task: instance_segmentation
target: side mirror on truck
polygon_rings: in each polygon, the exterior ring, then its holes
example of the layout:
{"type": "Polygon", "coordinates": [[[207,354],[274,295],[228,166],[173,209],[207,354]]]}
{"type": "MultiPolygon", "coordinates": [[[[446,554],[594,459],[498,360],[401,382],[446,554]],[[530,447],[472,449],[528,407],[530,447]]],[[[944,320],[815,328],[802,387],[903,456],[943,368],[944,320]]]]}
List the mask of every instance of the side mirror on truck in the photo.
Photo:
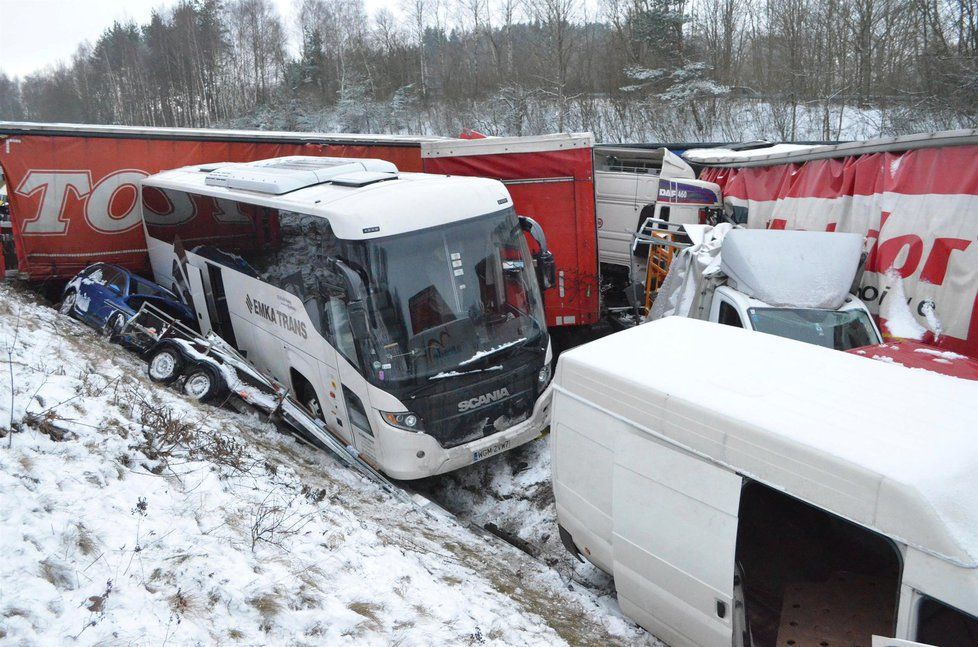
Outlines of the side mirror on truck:
{"type": "Polygon", "coordinates": [[[542,291],[552,288],[556,283],[556,268],[553,254],[548,250],[546,236],[541,226],[534,220],[526,216],[518,216],[521,229],[531,235],[538,244],[540,251],[533,257],[535,262],[537,279],[542,291]]]}

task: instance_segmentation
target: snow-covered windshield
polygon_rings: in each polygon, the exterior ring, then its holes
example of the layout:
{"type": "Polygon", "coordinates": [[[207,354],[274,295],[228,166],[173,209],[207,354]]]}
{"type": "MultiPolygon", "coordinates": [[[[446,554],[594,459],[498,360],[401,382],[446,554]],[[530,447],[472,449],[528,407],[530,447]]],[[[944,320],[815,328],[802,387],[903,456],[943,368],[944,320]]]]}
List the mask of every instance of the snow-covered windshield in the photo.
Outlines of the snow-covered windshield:
{"type": "Polygon", "coordinates": [[[374,352],[378,354],[372,366],[372,378],[378,383],[408,379],[412,381],[432,377],[460,366],[478,368],[484,359],[504,355],[527,342],[539,339],[544,331],[544,315],[532,261],[515,213],[510,208],[490,215],[400,235],[358,242],[342,241],[346,258],[367,276],[374,352]]]}
{"type": "Polygon", "coordinates": [[[837,311],[833,310],[793,308],[749,308],[748,312],[753,329],[758,331],[838,350],[844,350],[881,343],[869,316],[865,311],[857,309],[837,311]]]}

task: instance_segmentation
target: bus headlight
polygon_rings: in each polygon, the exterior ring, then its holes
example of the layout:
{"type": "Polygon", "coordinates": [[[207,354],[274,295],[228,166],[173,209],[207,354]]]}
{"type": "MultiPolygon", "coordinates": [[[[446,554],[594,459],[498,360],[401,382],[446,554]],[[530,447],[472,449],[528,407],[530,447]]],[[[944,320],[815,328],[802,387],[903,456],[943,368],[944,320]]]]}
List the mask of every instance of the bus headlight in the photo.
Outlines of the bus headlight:
{"type": "Polygon", "coordinates": [[[545,387],[550,380],[551,376],[551,367],[549,363],[546,363],[540,370],[538,374],[538,384],[540,388],[545,387]]]}
{"type": "Polygon", "coordinates": [[[417,415],[410,412],[386,412],[380,411],[381,415],[385,421],[392,426],[405,430],[419,432],[424,430],[417,415]]]}

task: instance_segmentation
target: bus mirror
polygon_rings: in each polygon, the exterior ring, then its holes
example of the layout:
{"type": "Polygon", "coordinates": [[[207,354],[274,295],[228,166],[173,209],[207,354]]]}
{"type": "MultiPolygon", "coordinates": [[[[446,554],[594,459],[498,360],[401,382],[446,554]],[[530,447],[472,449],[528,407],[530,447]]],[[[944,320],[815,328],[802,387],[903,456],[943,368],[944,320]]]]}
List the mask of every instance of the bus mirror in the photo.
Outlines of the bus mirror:
{"type": "Polygon", "coordinates": [[[355,339],[360,340],[367,339],[370,335],[367,312],[364,300],[350,302],[348,306],[348,312],[351,329],[355,339]]]}
{"type": "Polygon", "coordinates": [[[554,258],[552,253],[548,251],[543,251],[536,257],[536,266],[537,276],[541,289],[545,291],[553,287],[556,283],[556,271],[554,258]]]}
{"type": "Polygon", "coordinates": [[[548,250],[546,236],[541,226],[534,219],[524,216],[518,216],[521,229],[531,235],[538,244],[540,251],[534,255],[537,277],[541,290],[547,290],[554,286],[556,281],[555,261],[552,253],[548,250]]]}

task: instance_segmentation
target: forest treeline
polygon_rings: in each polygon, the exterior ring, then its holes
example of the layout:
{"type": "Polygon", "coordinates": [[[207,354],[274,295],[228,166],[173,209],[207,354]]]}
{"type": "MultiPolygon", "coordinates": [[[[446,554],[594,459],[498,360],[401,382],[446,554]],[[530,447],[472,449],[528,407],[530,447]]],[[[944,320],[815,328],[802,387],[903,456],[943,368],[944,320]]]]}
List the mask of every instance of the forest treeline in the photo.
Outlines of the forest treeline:
{"type": "Polygon", "coordinates": [[[222,126],[454,135],[466,127],[492,134],[521,134],[590,129],[604,141],[663,139],[739,139],[762,136],[783,139],[835,139],[974,125],[978,122],[978,11],[975,0],[601,0],[597,6],[586,0],[401,0],[396,13],[386,8],[368,16],[362,0],[298,0],[294,24],[287,24],[270,0],[183,0],[171,8],[157,10],[146,24],[115,22],[92,44],[82,44],[72,58],[16,80],[0,73],[0,119],[201,127],[222,126]]]}

